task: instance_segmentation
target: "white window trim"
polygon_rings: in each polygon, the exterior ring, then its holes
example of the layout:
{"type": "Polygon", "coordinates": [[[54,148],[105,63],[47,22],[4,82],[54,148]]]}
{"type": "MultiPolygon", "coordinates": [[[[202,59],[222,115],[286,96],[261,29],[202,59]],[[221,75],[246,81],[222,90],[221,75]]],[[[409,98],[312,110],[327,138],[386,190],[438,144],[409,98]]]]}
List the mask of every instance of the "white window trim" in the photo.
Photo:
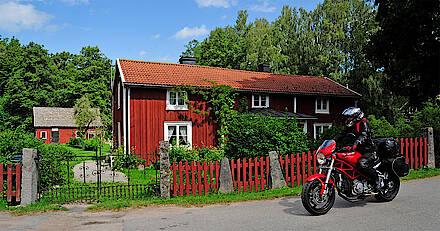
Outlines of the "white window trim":
{"type": "MultiPolygon", "coordinates": [[[[186,102],[184,102],[184,105],[171,105],[170,102],[170,92],[175,93],[176,91],[171,90],[167,90],[166,97],[166,110],[188,110],[188,106],[186,102]]],[[[187,92],[185,92],[183,93],[187,95],[187,92]]],[[[178,98],[176,98],[176,103],[178,100],[178,98]]]]}
{"type": "Polygon", "coordinates": [[[122,140],[121,133],[121,122],[117,122],[117,127],[118,141],[118,147],[121,147],[121,138],[122,140]]]}
{"type": "Polygon", "coordinates": [[[40,138],[44,140],[48,139],[47,138],[47,131],[40,131],[40,138]],[[42,134],[45,134],[43,139],[42,134]]]}
{"type": "Polygon", "coordinates": [[[252,95],[252,100],[251,98],[252,104],[252,108],[269,108],[269,95],[256,95],[252,95]],[[256,96],[258,96],[258,99],[259,105],[261,105],[261,96],[265,96],[266,98],[266,106],[260,106],[258,106],[254,104],[254,100],[256,96]]]}
{"type": "Polygon", "coordinates": [[[95,138],[96,134],[96,132],[94,131],[88,131],[87,134],[87,139],[88,139],[92,139],[95,138]],[[90,135],[93,135],[93,137],[91,138],[90,137],[90,135]]]}
{"type": "Polygon", "coordinates": [[[303,132],[306,133],[307,133],[307,122],[305,119],[304,121],[300,121],[297,123],[303,123],[304,122],[303,128],[303,132]]]}
{"type": "Polygon", "coordinates": [[[294,113],[297,113],[297,99],[298,98],[294,97],[293,108],[294,113]]]}
{"type": "Polygon", "coordinates": [[[315,101],[315,113],[318,114],[329,114],[329,99],[327,98],[316,98],[315,101]],[[322,101],[321,102],[321,108],[324,101],[327,105],[326,110],[320,109],[318,109],[318,100],[322,101]]]}
{"type": "Polygon", "coordinates": [[[118,82],[117,91],[117,108],[120,109],[121,105],[121,86],[120,82],[118,82]]]}
{"type": "Polygon", "coordinates": [[[79,131],[75,131],[74,134],[74,138],[79,138],[79,131]]]}
{"type": "Polygon", "coordinates": [[[168,138],[168,126],[186,126],[187,128],[187,134],[189,145],[191,148],[192,146],[192,122],[190,121],[181,121],[171,122],[165,121],[164,124],[164,139],[165,141],[169,141],[168,138]]]}
{"type": "MultiPolygon", "coordinates": [[[[317,139],[317,135],[318,135],[317,131],[317,127],[319,127],[326,126],[330,128],[332,127],[332,123],[314,123],[314,139],[317,139]]],[[[318,133],[320,134],[323,132],[318,133]]]]}

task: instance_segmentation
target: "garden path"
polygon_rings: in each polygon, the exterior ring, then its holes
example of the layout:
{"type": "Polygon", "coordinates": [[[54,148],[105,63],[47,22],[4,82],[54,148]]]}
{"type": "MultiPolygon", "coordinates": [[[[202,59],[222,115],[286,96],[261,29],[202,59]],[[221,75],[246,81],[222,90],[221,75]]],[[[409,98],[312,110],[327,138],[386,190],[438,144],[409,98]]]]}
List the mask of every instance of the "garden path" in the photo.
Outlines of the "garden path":
{"type": "MultiPolygon", "coordinates": [[[[83,182],[85,176],[85,181],[88,182],[93,183],[97,182],[97,166],[96,161],[92,160],[87,160],[78,164],[73,167],[74,179],[77,181],[83,182]]],[[[101,182],[113,182],[128,183],[128,178],[124,173],[120,172],[114,171],[107,165],[101,165],[101,182]]]]}

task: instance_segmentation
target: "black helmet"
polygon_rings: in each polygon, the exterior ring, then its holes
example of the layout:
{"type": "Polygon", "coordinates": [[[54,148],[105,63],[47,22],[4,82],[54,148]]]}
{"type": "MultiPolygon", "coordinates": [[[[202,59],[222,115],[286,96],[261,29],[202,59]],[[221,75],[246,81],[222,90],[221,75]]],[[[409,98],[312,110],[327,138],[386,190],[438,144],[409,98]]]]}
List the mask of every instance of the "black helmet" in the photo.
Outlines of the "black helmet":
{"type": "Polygon", "coordinates": [[[363,118],[364,114],[361,110],[362,109],[354,107],[350,107],[346,109],[345,109],[342,114],[346,119],[345,124],[347,127],[351,127],[352,126],[363,118]]]}

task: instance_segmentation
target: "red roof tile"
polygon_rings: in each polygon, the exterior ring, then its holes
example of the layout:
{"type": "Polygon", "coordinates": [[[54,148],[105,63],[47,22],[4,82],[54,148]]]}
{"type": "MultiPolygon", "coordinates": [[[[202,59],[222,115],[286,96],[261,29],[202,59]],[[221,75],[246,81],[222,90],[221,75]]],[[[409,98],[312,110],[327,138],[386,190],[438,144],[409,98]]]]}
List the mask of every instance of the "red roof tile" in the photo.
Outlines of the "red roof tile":
{"type": "Polygon", "coordinates": [[[309,94],[344,96],[351,96],[356,97],[361,95],[327,78],[312,76],[305,76],[278,74],[237,70],[213,67],[193,65],[162,63],[119,59],[120,65],[126,83],[132,83],[163,86],[168,85],[172,86],[181,85],[206,86],[211,86],[212,84],[202,79],[210,80],[222,85],[228,85],[234,88],[238,89],[254,91],[282,92],[290,93],[309,94]]]}

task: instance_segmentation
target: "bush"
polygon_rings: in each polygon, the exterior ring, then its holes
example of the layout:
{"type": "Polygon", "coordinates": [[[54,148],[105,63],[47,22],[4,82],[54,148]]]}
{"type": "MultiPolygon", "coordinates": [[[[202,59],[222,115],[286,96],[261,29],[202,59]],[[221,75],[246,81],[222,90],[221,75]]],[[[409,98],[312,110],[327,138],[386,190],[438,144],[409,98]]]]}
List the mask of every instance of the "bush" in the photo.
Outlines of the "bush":
{"type": "Polygon", "coordinates": [[[21,155],[23,148],[36,148],[45,143],[41,140],[34,137],[36,136],[32,133],[28,133],[20,129],[14,130],[5,130],[0,132],[0,162],[9,163],[14,155],[21,155]]]}
{"type": "Polygon", "coordinates": [[[226,142],[224,146],[225,154],[228,158],[246,158],[263,156],[267,156],[269,151],[278,151],[282,154],[287,154],[307,151],[309,141],[306,134],[298,126],[295,118],[287,117],[283,118],[264,116],[252,114],[241,114],[233,117],[229,124],[228,128],[229,132],[226,138],[226,142]]]}
{"type": "Polygon", "coordinates": [[[70,139],[67,143],[67,145],[74,147],[77,147],[82,145],[83,141],[83,139],[79,138],[70,138],[70,139]]]}
{"type": "Polygon", "coordinates": [[[88,139],[90,140],[85,140],[83,144],[83,150],[88,151],[97,151],[99,147],[99,145],[100,143],[98,139],[88,139]]]}
{"type": "Polygon", "coordinates": [[[398,137],[400,136],[400,132],[398,128],[394,125],[392,125],[386,120],[384,116],[383,116],[378,119],[373,115],[369,115],[367,118],[370,123],[369,124],[371,129],[372,135],[373,138],[384,137],[398,137]]]}
{"type": "Polygon", "coordinates": [[[38,151],[40,158],[39,168],[40,170],[40,188],[44,189],[49,187],[49,186],[62,184],[66,179],[63,178],[63,171],[66,171],[66,165],[62,163],[72,154],[64,145],[54,144],[45,144],[38,147],[38,151]]]}
{"type": "Polygon", "coordinates": [[[172,146],[170,150],[170,158],[171,162],[178,161],[208,161],[206,162],[219,160],[224,157],[224,152],[221,148],[209,147],[195,147],[191,148],[186,146],[172,146]]]}
{"type": "Polygon", "coordinates": [[[114,158],[113,163],[113,170],[117,170],[128,169],[128,168],[132,169],[136,168],[139,164],[143,164],[145,161],[145,160],[138,158],[136,155],[132,154],[128,155],[122,154],[124,155],[119,155],[114,158]]]}

